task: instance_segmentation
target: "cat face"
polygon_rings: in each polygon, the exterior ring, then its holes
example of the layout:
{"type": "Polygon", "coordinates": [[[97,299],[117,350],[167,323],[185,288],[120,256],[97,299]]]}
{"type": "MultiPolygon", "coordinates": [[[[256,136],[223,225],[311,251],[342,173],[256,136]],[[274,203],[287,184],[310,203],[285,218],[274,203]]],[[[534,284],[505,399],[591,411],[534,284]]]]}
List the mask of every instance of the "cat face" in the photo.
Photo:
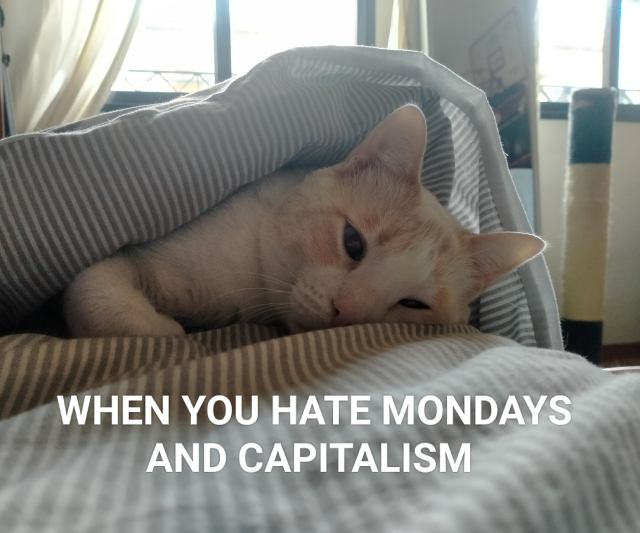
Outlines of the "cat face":
{"type": "MultiPolygon", "coordinates": [[[[362,323],[403,322],[428,324],[467,323],[469,316],[469,303],[498,278],[533,257],[544,248],[544,241],[532,235],[509,233],[475,235],[465,230],[420,183],[420,173],[426,142],[425,118],[419,108],[408,104],[394,112],[375,128],[343,163],[313,173],[304,180],[274,218],[272,232],[281,267],[291,274],[292,288],[284,321],[293,332],[362,323]]],[[[273,270],[272,275],[282,279],[282,271],[273,270]]]]}

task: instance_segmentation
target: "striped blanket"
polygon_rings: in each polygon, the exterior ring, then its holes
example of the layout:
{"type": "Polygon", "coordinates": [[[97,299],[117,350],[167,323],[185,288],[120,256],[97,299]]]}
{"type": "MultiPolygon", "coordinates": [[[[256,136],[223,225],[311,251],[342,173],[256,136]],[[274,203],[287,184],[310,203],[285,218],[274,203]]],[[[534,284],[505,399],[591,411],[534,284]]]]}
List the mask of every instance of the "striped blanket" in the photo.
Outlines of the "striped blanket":
{"type": "MultiPolygon", "coordinates": [[[[146,241],[167,233],[204,212],[243,184],[260,178],[283,166],[320,167],[341,161],[389,112],[410,101],[421,107],[427,119],[428,141],[423,164],[423,183],[467,228],[478,233],[502,230],[529,231],[529,225],[510,178],[492,113],[483,93],[420,53],[352,47],[294,49],[265,60],[246,75],[165,104],[106,114],[50,132],[18,136],[0,142],[0,240],[0,330],[9,328],[66,287],[79,271],[127,244],[146,241]]],[[[546,266],[541,256],[495,284],[474,304],[471,323],[482,331],[506,336],[528,346],[561,348],[558,314],[546,266]]]]}
{"type": "MultiPolygon", "coordinates": [[[[539,257],[492,287],[473,306],[472,326],[363,325],[287,336],[277,329],[243,325],[176,338],[59,339],[30,333],[0,336],[0,532],[7,532],[329,532],[583,532],[640,530],[640,377],[610,375],[572,354],[540,348],[561,348],[557,312],[544,261],[539,257]],[[486,425],[475,423],[475,402],[480,396],[491,397],[497,412],[509,414],[517,400],[524,411],[486,425]],[[389,400],[401,411],[407,397],[416,401],[415,423],[383,421],[389,400]],[[569,400],[570,424],[555,425],[550,399],[563,395],[569,400]],[[272,422],[275,395],[287,406],[295,395],[297,407],[276,426],[272,422]],[[225,401],[250,406],[255,395],[259,417],[247,425],[252,409],[235,409],[223,424],[225,401]],[[415,459],[430,446],[440,451],[440,467],[424,472],[427,459],[415,459]],[[471,419],[446,419],[453,399],[471,419]],[[536,402],[544,397],[536,425],[524,399],[536,402]],[[194,406],[202,399],[200,414],[192,418],[184,396],[194,406]],[[114,413],[93,409],[116,401],[114,413]],[[444,419],[437,423],[438,405],[446,405],[444,419]],[[337,411],[327,398],[339,398],[337,411]],[[361,417],[371,424],[352,424],[361,417]]],[[[7,330],[59,292],[83,268],[129,243],[141,242],[169,232],[216,204],[237,188],[282,166],[322,166],[341,160],[388,112],[409,101],[420,105],[427,118],[429,134],[422,181],[465,226],[475,231],[528,230],[528,224],[510,180],[491,113],[483,94],[419,53],[331,47],[293,50],[273,57],[242,77],[169,103],[107,114],[56,130],[0,141],[0,329],[7,330]]]]}
{"type": "MultiPolygon", "coordinates": [[[[523,347],[508,339],[480,333],[470,326],[364,325],[269,339],[278,332],[256,327],[239,326],[180,339],[115,339],[55,340],[28,334],[0,339],[0,407],[5,420],[0,422],[0,529],[3,533],[144,532],[432,532],[470,533],[633,532],[640,531],[640,375],[612,376],[570,353],[523,347]],[[492,397],[501,413],[513,395],[521,403],[523,419],[485,425],[454,423],[423,424],[416,413],[414,424],[383,424],[384,397],[393,399],[399,410],[406,396],[438,398],[444,405],[451,396],[462,406],[466,395],[474,399],[481,395],[492,397]],[[63,424],[57,394],[64,394],[65,411],[74,393],[82,406],[85,398],[99,396],[104,407],[125,396],[152,397],[159,407],[168,396],[169,425],[154,416],[150,425],[124,425],[122,409],[116,426],[106,413],[97,426],[92,404],[85,424],[63,424]],[[257,422],[246,426],[233,419],[216,426],[202,413],[194,426],[182,403],[183,394],[195,405],[199,396],[260,396],[257,422]],[[470,444],[470,472],[459,471],[404,471],[404,449],[424,443],[449,446],[455,460],[463,442],[470,444]],[[541,396],[567,395],[571,420],[567,425],[553,425],[547,401],[535,426],[523,400],[526,394],[537,404],[541,396]],[[272,397],[276,393],[285,405],[296,395],[295,421],[301,422],[309,397],[318,399],[319,411],[307,410],[308,422],[292,425],[286,413],[277,425],[272,424],[272,397]],[[353,424],[348,404],[341,404],[337,426],[327,396],[357,397],[369,398],[358,405],[369,410],[358,417],[371,420],[371,425],[353,424]],[[227,464],[217,472],[206,472],[203,456],[206,442],[226,450],[227,464]],[[183,459],[181,472],[177,472],[176,443],[194,460],[194,443],[199,452],[198,473],[183,459]],[[147,472],[158,443],[163,445],[171,471],[160,465],[147,472]],[[280,443],[286,462],[266,472],[267,458],[280,443]],[[367,444],[372,463],[354,472],[358,451],[367,444]],[[240,468],[240,449],[247,444],[255,444],[246,456],[246,466],[263,468],[253,474],[240,468]],[[295,465],[295,446],[305,445],[302,458],[317,450],[316,459],[295,465]],[[346,444],[344,473],[333,445],[346,444]],[[326,472],[322,472],[321,449],[327,444],[326,472]],[[388,468],[401,470],[382,472],[383,454],[388,468]],[[324,425],[311,415],[323,415],[324,425]]],[[[219,465],[217,452],[211,452],[211,468],[219,465]]],[[[145,419],[145,407],[131,419],[145,419]]]]}

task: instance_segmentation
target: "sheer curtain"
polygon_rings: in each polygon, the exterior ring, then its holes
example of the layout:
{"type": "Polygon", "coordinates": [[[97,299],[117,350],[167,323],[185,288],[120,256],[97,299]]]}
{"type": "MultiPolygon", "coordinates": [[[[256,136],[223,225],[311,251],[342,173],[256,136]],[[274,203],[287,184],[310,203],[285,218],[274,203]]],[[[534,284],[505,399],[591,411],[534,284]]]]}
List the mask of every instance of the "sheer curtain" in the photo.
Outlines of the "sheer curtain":
{"type": "Polygon", "coordinates": [[[387,46],[387,48],[394,49],[405,49],[421,51],[428,53],[427,18],[427,0],[393,0],[390,16],[391,16],[389,36],[387,46]]]}
{"type": "Polygon", "coordinates": [[[4,38],[6,52],[12,57],[9,71],[17,133],[24,133],[72,122],[98,113],[109,95],[110,89],[121,67],[138,23],[142,0],[28,0],[0,0],[6,19],[4,38]]]}

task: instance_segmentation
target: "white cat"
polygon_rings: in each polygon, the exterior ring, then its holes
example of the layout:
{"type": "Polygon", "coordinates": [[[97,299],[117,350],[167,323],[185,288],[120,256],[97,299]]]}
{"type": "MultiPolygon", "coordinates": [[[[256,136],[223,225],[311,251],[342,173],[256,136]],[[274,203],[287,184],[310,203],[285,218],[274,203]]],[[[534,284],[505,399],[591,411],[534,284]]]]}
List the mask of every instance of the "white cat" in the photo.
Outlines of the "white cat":
{"type": "Polygon", "coordinates": [[[418,107],[407,104],[390,115],[340,164],[309,173],[279,171],[244,188],[208,212],[166,236],[146,244],[129,247],[81,272],[68,288],[64,297],[65,319],[73,336],[156,336],[185,334],[183,327],[217,327],[236,320],[284,324],[293,332],[371,322],[467,323],[470,303],[497,279],[543,251],[544,242],[534,235],[515,233],[476,235],[465,230],[419,182],[427,134],[424,116],[418,107]]]}

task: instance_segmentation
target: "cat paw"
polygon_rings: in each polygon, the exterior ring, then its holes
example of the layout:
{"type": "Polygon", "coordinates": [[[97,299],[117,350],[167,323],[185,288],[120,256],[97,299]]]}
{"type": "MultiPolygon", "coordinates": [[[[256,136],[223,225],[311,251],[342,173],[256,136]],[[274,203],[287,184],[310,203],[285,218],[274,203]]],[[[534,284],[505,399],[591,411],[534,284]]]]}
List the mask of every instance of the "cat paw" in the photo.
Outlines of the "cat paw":
{"type": "Polygon", "coordinates": [[[175,336],[184,336],[186,333],[183,327],[171,317],[156,312],[153,316],[147,317],[137,320],[133,319],[130,323],[124,325],[123,332],[126,336],[150,336],[154,337],[175,336]]]}
{"type": "Polygon", "coordinates": [[[154,315],[145,317],[139,316],[119,316],[110,320],[109,317],[101,317],[101,320],[89,319],[76,319],[67,323],[72,336],[80,338],[87,337],[151,337],[182,336],[186,335],[184,328],[177,322],[168,316],[155,313],[154,315]]]}
{"type": "Polygon", "coordinates": [[[182,336],[186,335],[184,328],[177,322],[173,319],[165,315],[158,314],[158,319],[154,325],[154,329],[155,333],[151,333],[150,336],[182,336]]]}

